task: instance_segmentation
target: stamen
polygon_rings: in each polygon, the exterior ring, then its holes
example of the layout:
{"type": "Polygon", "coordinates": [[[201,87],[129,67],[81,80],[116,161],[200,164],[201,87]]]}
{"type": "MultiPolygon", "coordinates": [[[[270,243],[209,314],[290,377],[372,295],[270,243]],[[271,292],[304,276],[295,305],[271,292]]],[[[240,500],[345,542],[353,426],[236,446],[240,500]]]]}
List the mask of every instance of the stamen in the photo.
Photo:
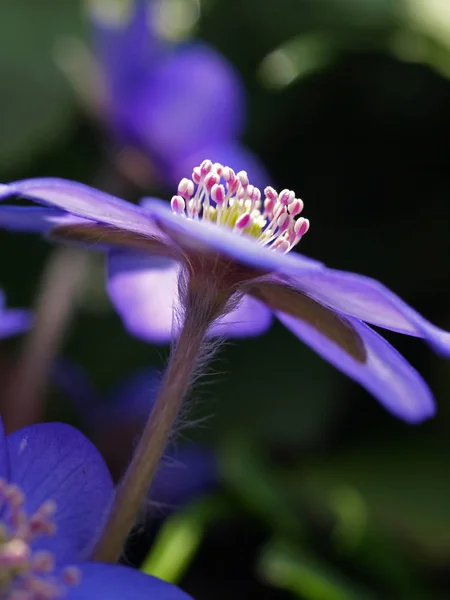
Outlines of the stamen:
{"type": "Polygon", "coordinates": [[[202,219],[230,228],[237,233],[252,236],[260,244],[276,251],[285,253],[291,250],[309,230],[309,221],[300,216],[304,207],[303,201],[296,197],[292,190],[284,189],[278,194],[276,190],[270,186],[265,187],[263,199],[260,190],[250,183],[246,171],[235,172],[231,167],[205,160],[192,171],[192,179],[183,178],[179,183],[177,193],[171,200],[171,206],[174,213],[195,220],[202,219]]]}
{"type": "Polygon", "coordinates": [[[51,552],[45,551],[33,552],[32,545],[35,539],[44,535],[51,535],[55,533],[56,529],[54,518],[57,506],[53,501],[45,501],[33,514],[28,515],[25,510],[25,497],[22,491],[15,485],[0,479],[0,502],[2,518],[0,525],[0,598],[10,600],[58,600],[63,598],[70,587],[77,584],[81,576],[79,569],[72,567],[68,567],[59,575],[55,575],[55,557],[51,552]]]}

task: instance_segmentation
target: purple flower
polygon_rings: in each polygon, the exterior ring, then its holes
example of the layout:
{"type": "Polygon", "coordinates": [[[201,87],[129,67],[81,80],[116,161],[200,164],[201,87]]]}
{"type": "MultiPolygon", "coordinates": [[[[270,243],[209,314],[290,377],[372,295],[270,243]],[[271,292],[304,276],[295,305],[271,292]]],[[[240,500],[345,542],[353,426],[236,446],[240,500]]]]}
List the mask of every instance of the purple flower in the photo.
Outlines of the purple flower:
{"type": "Polygon", "coordinates": [[[255,181],[264,181],[264,169],[256,157],[238,143],[245,120],[243,84],[238,73],[226,59],[211,46],[197,41],[180,43],[169,42],[161,37],[156,24],[160,3],[156,0],[135,0],[120,18],[113,18],[106,2],[102,2],[100,8],[94,3],[90,13],[93,30],[94,48],[102,76],[102,88],[103,103],[101,114],[119,146],[129,146],[139,149],[149,159],[160,174],[171,183],[176,183],[185,172],[189,172],[204,156],[235,166],[245,166],[255,181]]]}
{"type": "MultiPolygon", "coordinates": [[[[54,374],[54,379],[59,387],[67,394],[77,408],[82,417],[90,436],[101,451],[113,474],[120,476],[128,464],[137,438],[152,410],[160,383],[160,375],[150,368],[140,371],[102,398],[92,385],[81,369],[67,361],[59,361],[54,374]]],[[[149,498],[152,504],[164,512],[170,511],[188,503],[192,500],[216,486],[218,482],[218,467],[216,458],[211,450],[203,445],[184,443],[174,445],[166,451],[149,491],[149,498]]]]}
{"type": "MultiPolygon", "coordinates": [[[[362,385],[394,414],[410,422],[417,422],[434,415],[435,407],[431,392],[421,377],[390,344],[365,323],[426,340],[434,350],[446,357],[450,356],[450,334],[431,324],[383,285],[367,277],[327,268],[323,264],[290,251],[309,228],[309,222],[300,215],[304,204],[290,190],[284,190],[278,194],[268,186],[263,203],[259,190],[248,183],[246,172],[235,173],[230,168],[204,161],[201,166],[194,169],[192,180],[182,179],[170,206],[158,199],[145,199],[140,207],[77,183],[54,179],[31,179],[4,186],[1,196],[20,195],[50,206],[49,215],[53,219],[55,208],[90,221],[83,224],[55,227],[51,232],[52,236],[117,248],[109,254],[109,293],[127,327],[145,339],[166,339],[179,308],[178,289],[174,284],[179,268],[206,291],[233,297],[236,307],[214,325],[221,335],[250,335],[261,332],[269,326],[273,314],[299,338],[332,364],[362,385]]],[[[0,224],[8,228],[10,208],[0,206],[0,224]]],[[[29,218],[31,208],[22,208],[24,224],[29,218]]],[[[43,231],[48,231],[45,214],[40,212],[43,231]]]]}
{"type": "Polygon", "coordinates": [[[30,311],[23,309],[10,309],[6,308],[6,298],[4,292],[0,289],[0,339],[6,338],[12,336],[22,333],[29,329],[32,323],[32,315],[30,311]]]}
{"type": "Polygon", "coordinates": [[[158,600],[187,600],[188,596],[173,586],[129,568],[115,565],[84,562],[88,557],[104,523],[113,495],[113,485],[107,469],[98,451],[80,432],[65,424],[47,423],[28,427],[6,436],[0,423],[0,521],[1,529],[0,552],[0,596],[10,599],[44,600],[87,600],[93,598],[109,600],[131,598],[135,599],[152,597],[158,600]]]}

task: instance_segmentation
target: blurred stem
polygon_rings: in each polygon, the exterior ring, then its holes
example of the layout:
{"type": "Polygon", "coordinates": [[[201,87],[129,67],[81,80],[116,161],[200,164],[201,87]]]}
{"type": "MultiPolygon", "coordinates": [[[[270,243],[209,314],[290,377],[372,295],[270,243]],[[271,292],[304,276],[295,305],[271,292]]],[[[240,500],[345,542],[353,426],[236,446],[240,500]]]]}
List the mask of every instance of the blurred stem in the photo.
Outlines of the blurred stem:
{"type": "Polygon", "coordinates": [[[216,297],[210,290],[201,288],[194,290],[191,284],[184,304],[186,308],[184,320],[178,339],[173,346],[171,356],[153,409],[150,415],[135,453],[126,473],[118,488],[115,500],[108,521],[93,555],[94,561],[115,562],[119,557],[127,537],[134,524],[157,469],[159,461],[164,451],[184,397],[203,353],[205,336],[207,331],[214,320],[220,313],[216,297]]]}
{"type": "Polygon", "coordinates": [[[77,248],[62,247],[55,250],[46,265],[37,299],[35,325],[25,339],[23,349],[13,376],[8,396],[8,406],[4,412],[5,429],[10,432],[42,420],[45,408],[43,399],[55,359],[75,310],[76,304],[75,299],[85,272],[87,261],[87,253],[77,248]]]}

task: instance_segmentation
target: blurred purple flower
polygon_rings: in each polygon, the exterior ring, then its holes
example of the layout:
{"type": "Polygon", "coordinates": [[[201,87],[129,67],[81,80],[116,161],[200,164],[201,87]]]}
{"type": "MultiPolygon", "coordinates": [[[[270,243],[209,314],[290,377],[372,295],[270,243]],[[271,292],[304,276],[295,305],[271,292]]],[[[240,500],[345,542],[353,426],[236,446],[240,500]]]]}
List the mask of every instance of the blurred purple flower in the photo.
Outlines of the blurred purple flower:
{"type": "MultiPolygon", "coordinates": [[[[309,228],[309,221],[298,216],[304,205],[289,189],[278,194],[271,188],[265,188],[265,200],[262,204],[259,190],[248,184],[245,172],[235,174],[231,169],[205,161],[193,171],[193,180],[182,180],[170,206],[158,199],[145,199],[140,207],[77,183],[54,179],[32,179],[4,186],[2,195],[21,195],[50,206],[49,215],[57,208],[90,221],[82,225],[56,227],[51,232],[56,237],[118,247],[123,251],[111,251],[109,257],[109,293],[126,326],[134,333],[146,339],[166,339],[172,331],[173,311],[180,313],[176,278],[181,267],[207,290],[210,286],[234,297],[238,306],[214,325],[210,334],[231,335],[254,335],[269,327],[273,314],[299,338],[341,371],[361,384],[394,414],[410,422],[418,422],[433,415],[435,407],[431,392],[421,377],[394,348],[365,323],[424,339],[440,354],[450,357],[450,334],[433,325],[380,283],[364,276],[330,269],[318,262],[294,252],[288,253],[309,228]]],[[[0,224],[9,227],[9,209],[0,206],[0,224]]],[[[29,218],[29,208],[23,208],[24,224],[29,218]]],[[[42,215],[43,231],[49,229],[42,215]]]]}
{"type": "Polygon", "coordinates": [[[187,600],[188,596],[173,586],[130,568],[115,565],[84,562],[92,550],[106,518],[113,495],[113,485],[104,461],[93,445],[80,433],[68,425],[57,423],[40,424],[24,428],[6,436],[0,422],[0,496],[2,507],[0,518],[2,537],[0,548],[1,578],[0,597],[55,600],[65,597],[69,600],[87,600],[93,598],[113,600],[131,596],[135,599],[152,597],[158,600],[187,600]]]}
{"type": "Polygon", "coordinates": [[[0,289],[0,339],[6,338],[12,336],[22,333],[28,330],[32,324],[32,314],[30,311],[23,309],[10,309],[6,308],[6,298],[4,292],[0,289]]]}
{"type": "Polygon", "coordinates": [[[238,143],[245,120],[245,94],[240,75],[225,58],[211,46],[199,41],[176,43],[162,38],[157,26],[157,14],[161,7],[159,0],[135,0],[120,18],[111,18],[112,7],[104,0],[99,11],[95,2],[90,12],[93,34],[94,49],[102,77],[102,101],[101,114],[119,146],[130,146],[141,150],[161,175],[171,183],[176,183],[185,172],[190,170],[205,156],[236,167],[247,169],[254,180],[262,182],[266,179],[263,166],[255,156],[238,143]]]}
{"type": "MultiPolygon", "coordinates": [[[[81,416],[90,436],[101,450],[114,475],[120,476],[128,464],[137,438],[153,407],[160,382],[160,375],[152,369],[142,370],[102,398],[89,381],[82,369],[70,362],[60,360],[55,370],[54,381],[66,394],[71,400],[81,416]]],[[[216,458],[212,450],[203,445],[184,443],[174,445],[167,450],[150,488],[149,494],[150,502],[164,512],[178,508],[218,485],[218,467],[216,458]]]]}

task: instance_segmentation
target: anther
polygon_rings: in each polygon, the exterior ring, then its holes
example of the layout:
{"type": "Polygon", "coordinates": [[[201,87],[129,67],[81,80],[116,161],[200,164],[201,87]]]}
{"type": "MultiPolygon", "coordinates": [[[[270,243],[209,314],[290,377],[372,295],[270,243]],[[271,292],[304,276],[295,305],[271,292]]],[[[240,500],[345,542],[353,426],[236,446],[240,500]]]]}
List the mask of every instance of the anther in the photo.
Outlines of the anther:
{"type": "Polygon", "coordinates": [[[178,214],[183,214],[185,210],[185,202],[182,196],[181,195],[176,196],[178,195],[172,197],[171,202],[171,207],[174,212],[178,214]]]}
{"type": "Polygon", "coordinates": [[[302,236],[306,234],[309,229],[310,225],[310,224],[309,220],[302,217],[295,222],[294,230],[297,236],[302,236]]]}
{"type": "Polygon", "coordinates": [[[211,172],[205,176],[204,183],[204,185],[209,194],[211,191],[212,187],[220,182],[220,177],[217,173],[211,172]]]}
{"type": "Polygon", "coordinates": [[[186,178],[183,178],[180,182],[178,186],[178,195],[182,196],[184,199],[188,199],[193,195],[194,191],[194,182],[186,178]]]}
{"type": "Polygon", "coordinates": [[[278,201],[283,205],[286,206],[291,203],[292,203],[295,198],[295,193],[292,191],[287,189],[283,189],[280,193],[278,197],[278,201]]]}
{"type": "Polygon", "coordinates": [[[212,186],[211,193],[211,198],[215,201],[218,206],[220,206],[224,203],[225,199],[225,190],[223,185],[216,184],[212,186]]]}
{"type": "Polygon", "coordinates": [[[288,206],[288,208],[290,215],[295,216],[301,213],[304,207],[304,202],[300,199],[294,199],[288,206]]]}
{"type": "Polygon", "coordinates": [[[201,163],[200,168],[200,173],[203,178],[212,170],[213,166],[212,162],[208,159],[206,159],[201,163]]]}
{"type": "Polygon", "coordinates": [[[250,213],[247,212],[240,216],[237,220],[235,224],[235,228],[239,230],[241,230],[245,229],[250,226],[252,222],[252,218],[250,214],[250,213]]]}

